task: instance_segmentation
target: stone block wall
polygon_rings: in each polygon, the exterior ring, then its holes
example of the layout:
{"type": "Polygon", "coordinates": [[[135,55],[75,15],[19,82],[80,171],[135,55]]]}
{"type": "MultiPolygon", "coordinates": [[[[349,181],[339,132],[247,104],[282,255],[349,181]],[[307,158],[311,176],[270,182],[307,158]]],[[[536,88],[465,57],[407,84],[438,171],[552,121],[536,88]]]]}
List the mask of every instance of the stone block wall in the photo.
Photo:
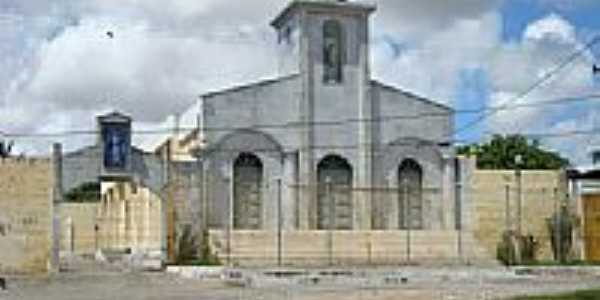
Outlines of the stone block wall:
{"type": "Polygon", "coordinates": [[[59,217],[61,226],[60,231],[60,249],[61,253],[83,254],[93,254],[96,250],[97,237],[95,227],[97,223],[96,218],[98,207],[98,203],[61,203],[56,209],[59,217]]]}
{"type": "Polygon", "coordinates": [[[490,256],[495,257],[497,244],[501,240],[503,232],[508,229],[518,231],[520,218],[521,233],[525,235],[532,235],[538,242],[537,258],[543,260],[552,259],[550,236],[546,221],[558,208],[559,202],[566,196],[567,188],[562,171],[522,171],[521,180],[521,188],[519,188],[518,177],[514,170],[475,170],[468,181],[466,193],[471,196],[471,224],[475,238],[486,250],[490,256]],[[519,214],[519,203],[521,203],[521,211],[519,214]]]}
{"type": "Polygon", "coordinates": [[[54,172],[53,164],[50,159],[16,159],[10,158],[0,160],[0,274],[43,274],[49,270],[50,262],[52,256],[53,200],[54,172]]]}
{"type": "Polygon", "coordinates": [[[100,248],[104,250],[130,250],[134,252],[160,252],[162,245],[161,241],[162,229],[162,214],[160,197],[146,187],[138,186],[129,182],[121,182],[117,183],[103,183],[103,198],[98,208],[97,218],[99,229],[98,235],[100,248]]]}
{"type": "MultiPolygon", "coordinates": [[[[465,251],[469,249],[478,249],[470,235],[454,231],[437,230],[405,231],[390,230],[385,231],[284,231],[281,235],[281,250],[282,264],[288,266],[326,266],[330,263],[337,265],[395,265],[411,263],[422,264],[451,264],[468,262],[479,263],[494,263],[481,251],[465,251]]],[[[211,248],[223,264],[247,266],[275,266],[278,261],[278,233],[274,231],[234,231],[230,233],[219,230],[211,230],[210,235],[211,248]]]]}

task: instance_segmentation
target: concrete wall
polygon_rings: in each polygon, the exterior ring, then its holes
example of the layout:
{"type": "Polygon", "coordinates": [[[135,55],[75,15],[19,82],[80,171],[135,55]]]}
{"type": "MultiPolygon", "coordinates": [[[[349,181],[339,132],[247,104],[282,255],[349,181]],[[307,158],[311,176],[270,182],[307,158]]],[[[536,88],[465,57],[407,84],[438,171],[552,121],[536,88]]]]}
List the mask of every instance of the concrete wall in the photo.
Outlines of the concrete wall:
{"type": "MultiPolygon", "coordinates": [[[[239,87],[203,96],[205,101],[204,108],[204,126],[208,128],[250,128],[263,125],[279,125],[299,121],[298,113],[302,92],[298,77],[293,75],[270,81],[265,81],[252,85],[239,87]]],[[[260,127],[256,129],[268,135],[287,147],[293,149],[299,145],[299,135],[293,134],[295,130],[276,128],[260,127]]],[[[204,135],[209,144],[219,143],[236,131],[218,130],[208,130],[204,135]]]]}
{"type": "MultiPolygon", "coordinates": [[[[99,146],[90,146],[74,152],[64,154],[61,159],[62,169],[62,191],[66,193],[84,183],[99,181],[101,173],[101,166],[103,162],[102,152],[99,146]]],[[[132,154],[132,174],[130,174],[135,181],[149,187],[155,191],[160,191],[164,185],[163,164],[160,157],[151,153],[147,153],[133,147],[132,154]]]]}
{"type": "Polygon", "coordinates": [[[50,265],[52,244],[52,228],[54,171],[52,162],[48,159],[14,159],[10,158],[0,160],[0,273],[35,274],[47,272],[50,265]]]}
{"type": "Polygon", "coordinates": [[[95,227],[97,223],[96,218],[99,204],[95,203],[62,203],[58,205],[56,210],[60,219],[61,228],[60,229],[60,249],[61,253],[70,254],[93,254],[96,250],[97,237],[95,227]]]}
{"type": "Polygon", "coordinates": [[[99,248],[109,250],[123,250],[130,249],[134,252],[153,253],[160,253],[162,248],[163,221],[162,200],[147,187],[137,186],[129,182],[116,182],[114,183],[103,183],[103,198],[99,206],[97,216],[99,227],[99,248]]]}
{"type": "MultiPolygon", "coordinates": [[[[337,265],[395,265],[409,263],[423,264],[436,263],[462,263],[466,262],[481,263],[491,262],[477,246],[469,235],[461,235],[456,231],[370,231],[337,231],[333,232],[323,231],[284,231],[282,235],[282,245],[281,249],[282,261],[283,265],[326,266],[331,262],[337,265]]],[[[228,231],[211,231],[211,243],[213,252],[218,255],[222,263],[226,264],[248,266],[257,265],[272,266],[277,264],[278,254],[278,236],[276,231],[236,231],[231,233],[231,241],[228,242],[228,231]],[[226,251],[230,245],[231,252],[226,251]]]]}
{"type": "Polygon", "coordinates": [[[522,171],[521,206],[521,212],[519,217],[519,186],[515,170],[496,170],[492,171],[480,170],[475,170],[467,181],[466,191],[471,199],[471,214],[469,222],[476,240],[485,248],[489,255],[495,257],[497,244],[501,239],[503,232],[508,229],[517,231],[519,226],[519,218],[521,223],[521,232],[525,235],[531,235],[539,242],[538,259],[547,260],[552,259],[550,236],[546,221],[558,208],[558,200],[562,201],[567,192],[567,188],[562,171],[522,171]]]}

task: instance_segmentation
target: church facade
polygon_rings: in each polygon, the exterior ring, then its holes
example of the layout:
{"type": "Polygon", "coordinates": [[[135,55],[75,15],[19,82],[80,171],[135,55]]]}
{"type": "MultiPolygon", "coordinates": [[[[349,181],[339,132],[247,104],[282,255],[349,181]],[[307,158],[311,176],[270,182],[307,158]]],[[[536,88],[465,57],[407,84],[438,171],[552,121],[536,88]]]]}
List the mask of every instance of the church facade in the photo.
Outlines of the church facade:
{"type": "Polygon", "coordinates": [[[453,110],[445,106],[371,79],[369,45],[369,17],[375,10],[375,6],[343,1],[294,1],[271,23],[278,35],[281,49],[280,66],[287,73],[279,78],[203,95],[199,106],[200,122],[199,138],[201,142],[194,153],[203,163],[204,176],[210,181],[205,196],[209,227],[215,228],[231,227],[235,230],[276,230],[280,224],[286,230],[348,230],[353,231],[376,230],[453,230],[456,226],[454,182],[455,165],[454,150],[448,142],[453,132],[453,110]]]}

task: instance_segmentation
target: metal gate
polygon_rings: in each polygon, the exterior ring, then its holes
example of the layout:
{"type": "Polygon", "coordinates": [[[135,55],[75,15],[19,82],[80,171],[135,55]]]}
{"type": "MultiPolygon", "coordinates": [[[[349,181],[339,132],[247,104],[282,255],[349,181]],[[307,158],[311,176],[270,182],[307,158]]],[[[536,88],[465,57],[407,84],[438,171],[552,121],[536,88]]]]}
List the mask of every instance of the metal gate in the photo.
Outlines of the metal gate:
{"type": "Polygon", "coordinates": [[[584,199],[585,223],[585,227],[586,257],[588,261],[600,261],[600,195],[594,195],[592,196],[586,196],[584,199]]]}
{"type": "Polygon", "coordinates": [[[352,193],[351,189],[352,185],[352,168],[345,159],[337,156],[328,156],[318,165],[318,194],[317,229],[322,230],[332,229],[339,230],[352,230],[353,226],[353,214],[352,193]]]}

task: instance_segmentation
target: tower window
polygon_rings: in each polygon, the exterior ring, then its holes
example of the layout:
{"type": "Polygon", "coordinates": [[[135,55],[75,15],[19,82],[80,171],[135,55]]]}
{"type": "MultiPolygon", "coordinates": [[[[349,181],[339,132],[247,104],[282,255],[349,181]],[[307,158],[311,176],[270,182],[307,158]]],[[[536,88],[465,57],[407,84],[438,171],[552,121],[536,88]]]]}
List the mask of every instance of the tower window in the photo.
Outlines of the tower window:
{"type": "Polygon", "coordinates": [[[343,49],[342,44],[342,25],[337,21],[333,20],[329,20],[324,23],[323,30],[323,55],[324,77],[324,83],[340,83],[342,79],[343,49]]]}

